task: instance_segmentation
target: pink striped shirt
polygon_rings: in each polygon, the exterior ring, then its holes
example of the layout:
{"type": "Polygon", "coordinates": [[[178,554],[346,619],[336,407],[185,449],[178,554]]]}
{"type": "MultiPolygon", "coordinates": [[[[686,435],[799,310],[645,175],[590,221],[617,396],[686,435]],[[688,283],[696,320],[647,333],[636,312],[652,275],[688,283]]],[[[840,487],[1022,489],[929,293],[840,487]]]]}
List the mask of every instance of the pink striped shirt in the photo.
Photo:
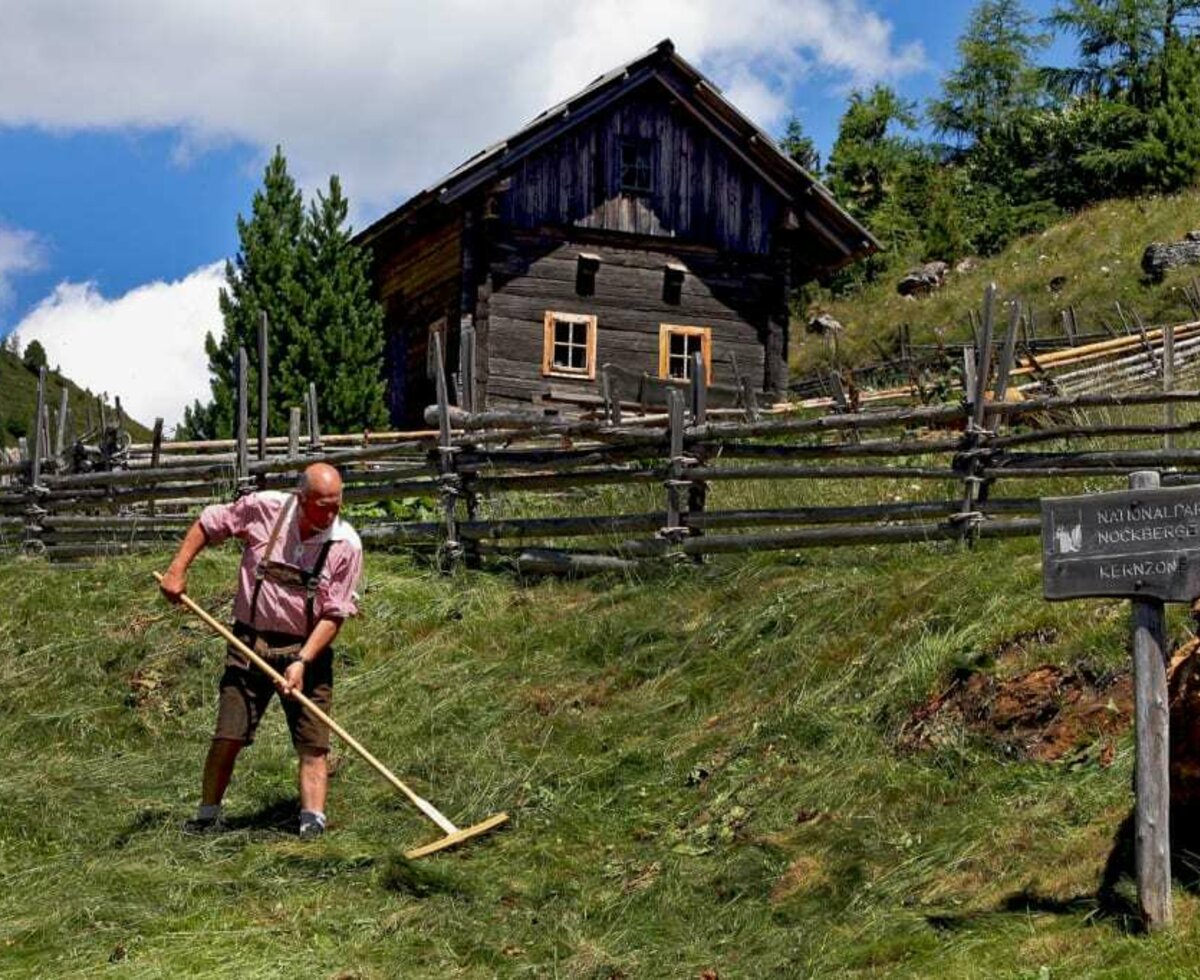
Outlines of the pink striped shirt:
{"type": "Polygon", "coordinates": [[[306,591],[300,587],[289,587],[264,578],[258,599],[255,620],[251,624],[251,601],[255,586],[255,572],[259,562],[267,557],[306,569],[312,569],[326,540],[332,542],[318,582],[314,603],[314,622],[323,617],[342,620],[358,613],[356,587],[362,571],[362,549],[358,534],[339,516],[329,528],[304,540],[300,536],[298,507],[293,507],[278,535],[270,556],[264,555],[276,519],[292,495],[272,490],[245,495],[232,504],[208,506],[198,519],[209,544],[217,544],[232,536],[245,543],[239,573],[239,586],[234,605],[234,619],[260,629],[302,636],[306,635],[306,591]]]}

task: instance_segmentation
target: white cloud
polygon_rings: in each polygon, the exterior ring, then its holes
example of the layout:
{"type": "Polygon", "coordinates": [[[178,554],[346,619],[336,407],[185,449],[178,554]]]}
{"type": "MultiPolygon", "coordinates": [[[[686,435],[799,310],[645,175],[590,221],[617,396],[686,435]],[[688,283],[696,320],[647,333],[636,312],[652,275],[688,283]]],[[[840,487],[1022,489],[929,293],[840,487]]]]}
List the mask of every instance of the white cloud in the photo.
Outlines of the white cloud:
{"type": "Polygon", "coordinates": [[[889,22],[871,9],[870,0],[658,0],[594,0],[588,4],[529,0],[443,0],[437,3],[396,0],[206,0],[202,3],[163,3],[158,0],[113,0],[102,4],[45,0],[4,5],[4,29],[0,34],[0,123],[60,128],[179,127],[183,133],[178,155],[182,159],[214,142],[238,138],[265,150],[281,142],[299,181],[310,189],[337,171],[359,213],[374,214],[402,199],[598,75],[671,35],[680,53],[714,78],[763,126],[781,124],[790,87],[814,75],[855,86],[896,77],[924,67],[920,45],[897,46],[889,22]]]}
{"type": "Polygon", "coordinates": [[[120,398],[127,413],[147,426],[160,415],[169,429],[182,420],[183,409],[195,399],[209,400],[207,365],[203,347],[205,332],[221,333],[218,291],[224,280],[222,262],[200,268],[180,281],[148,283],[112,300],[102,296],[92,283],[62,283],[15,327],[24,345],[36,338],[46,350],[48,360],[79,385],[120,398]]]}
{"type": "Polygon", "coordinates": [[[12,278],[19,274],[33,272],[43,267],[45,262],[45,248],[38,236],[30,231],[0,225],[0,311],[10,303],[13,295],[12,278]]]}

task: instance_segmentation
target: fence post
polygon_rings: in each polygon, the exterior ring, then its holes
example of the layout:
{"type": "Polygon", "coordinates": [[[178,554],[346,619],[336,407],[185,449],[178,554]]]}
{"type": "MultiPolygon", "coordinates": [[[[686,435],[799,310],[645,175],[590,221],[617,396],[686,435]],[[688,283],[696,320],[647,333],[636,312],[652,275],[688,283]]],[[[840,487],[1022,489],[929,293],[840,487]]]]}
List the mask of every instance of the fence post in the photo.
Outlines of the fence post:
{"type": "Polygon", "coordinates": [[[467,316],[460,333],[459,368],[460,387],[459,396],[459,405],[467,412],[472,414],[475,410],[475,329],[467,316]]]}
{"type": "Polygon", "coordinates": [[[291,406],[289,410],[288,456],[293,459],[297,458],[300,454],[299,444],[300,440],[301,418],[301,410],[299,406],[291,406]]]}
{"type": "Polygon", "coordinates": [[[266,444],[269,422],[269,375],[268,314],[261,310],[258,332],[259,390],[259,425],[257,449],[259,462],[266,459],[266,444]]]}
{"type": "Polygon", "coordinates": [[[46,367],[39,368],[34,425],[30,477],[30,490],[35,493],[40,481],[42,460],[46,447],[43,441],[43,418],[45,410],[46,367]]]}
{"type": "Polygon", "coordinates": [[[249,461],[248,456],[248,358],[244,347],[239,347],[237,355],[237,384],[236,453],[235,474],[240,492],[248,476],[249,461]]]}
{"type": "Polygon", "coordinates": [[[956,518],[960,523],[960,530],[964,539],[973,543],[975,537],[972,533],[977,525],[978,515],[975,508],[982,482],[980,475],[982,460],[973,452],[984,432],[984,422],[987,416],[986,392],[991,366],[996,285],[992,281],[985,290],[983,311],[981,319],[978,365],[974,365],[974,383],[972,395],[971,411],[963,441],[965,450],[969,453],[962,468],[964,487],[962,507],[956,518]]]}
{"type": "Polygon", "coordinates": [[[66,436],[69,411],[69,393],[65,384],[60,391],[60,403],[55,440],[55,455],[61,467],[66,446],[66,436]]]}
{"type": "MultiPolygon", "coordinates": [[[[163,418],[157,417],[154,424],[152,440],[151,461],[151,469],[157,470],[160,464],[163,427],[163,418]]],[[[151,498],[148,505],[149,514],[153,517],[156,513],[156,502],[154,498],[151,498]]]]}
{"type": "Polygon", "coordinates": [[[438,406],[439,434],[439,484],[443,507],[446,535],[442,551],[440,564],[443,571],[450,572],[464,554],[457,533],[456,506],[462,487],[461,479],[456,471],[455,456],[459,449],[453,445],[444,357],[440,334],[435,332],[432,339],[434,345],[436,390],[438,406]]]}
{"type": "MultiPolygon", "coordinates": [[[[1174,389],[1175,377],[1175,336],[1173,324],[1168,324],[1163,327],[1162,371],[1164,392],[1170,392],[1174,389]]],[[[1164,407],[1164,421],[1168,427],[1173,427],[1176,421],[1175,404],[1171,402],[1167,402],[1164,407]]],[[[1168,431],[1164,436],[1164,449],[1171,450],[1174,446],[1174,434],[1168,431]]]]}
{"type": "Polygon", "coordinates": [[[309,382],[308,389],[308,417],[309,451],[313,453],[319,452],[321,447],[317,392],[315,382],[309,382]]]}
{"type": "Polygon", "coordinates": [[[666,522],[659,535],[670,543],[674,543],[687,533],[681,519],[680,487],[690,485],[683,478],[683,436],[685,405],[682,393],[673,388],[667,390],[669,437],[669,455],[667,478],[664,482],[666,490],[666,522]]]}
{"type": "Polygon", "coordinates": [[[707,380],[702,352],[697,351],[692,354],[690,385],[690,413],[693,425],[705,424],[706,420],[706,408],[707,380]]]}
{"type": "MultiPolygon", "coordinates": [[[[1160,599],[1132,599],[1132,640],[1134,664],[1136,748],[1135,778],[1136,794],[1136,823],[1135,842],[1138,902],[1143,923],[1149,931],[1172,925],[1170,837],[1169,832],[1169,716],[1167,681],[1165,667],[1166,636],[1164,604],[1160,599]]],[[[1130,475],[1130,489],[1157,489],[1161,480],[1157,471],[1140,471],[1130,475]]]]}

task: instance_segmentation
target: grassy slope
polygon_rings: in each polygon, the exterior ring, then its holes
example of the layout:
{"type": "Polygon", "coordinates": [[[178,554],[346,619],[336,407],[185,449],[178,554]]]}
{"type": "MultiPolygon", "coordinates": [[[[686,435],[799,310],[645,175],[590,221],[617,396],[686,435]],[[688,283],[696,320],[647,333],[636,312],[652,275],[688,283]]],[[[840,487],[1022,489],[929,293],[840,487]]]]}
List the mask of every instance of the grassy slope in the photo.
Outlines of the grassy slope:
{"type": "MultiPolygon", "coordinates": [[[[19,357],[0,349],[0,444],[15,444],[14,440],[6,429],[5,421],[12,418],[32,433],[32,421],[36,412],[37,388],[37,377],[24,366],[19,357]]],[[[95,397],[90,397],[73,382],[53,372],[48,372],[47,402],[55,414],[59,409],[62,384],[66,384],[69,391],[69,411],[74,420],[73,424],[75,433],[82,433],[87,424],[89,405],[91,401],[92,418],[96,418],[95,397]]],[[[150,439],[150,430],[127,416],[126,427],[135,440],[144,441],[150,439]]]]}
{"type": "MultiPolygon", "coordinates": [[[[1044,662],[1125,664],[1126,613],[1117,602],[1043,603],[1036,542],[985,543],[975,553],[939,546],[844,550],[727,561],[644,579],[520,585],[501,573],[439,578],[398,557],[371,555],[364,613],[344,635],[337,713],[350,730],[462,824],[507,808],[512,828],[466,849],[407,866],[398,853],[437,833],[359,761],[344,755],[332,783],[332,834],[305,846],[276,824],[294,812],[293,765],[278,710],[241,768],[228,802],[240,830],[219,838],[182,837],[210,727],[220,647],[154,596],[150,559],[116,561],[85,571],[0,564],[0,602],[7,623],[0,683],[0,741],[8,747],[0,789],[0,975],[694,977],[709,967],[725,978],[822,974],[999,976],[1196,974],[1197,897],[1178,887],[1175,935],[1137,939],[1096,905],[1096,884],[1130,804],[1131,739],[1123,738],[1110,769],[1091,751],[1056,766],[1017,762],[970,738],[920,754],[899,753],[893,739],[906,712],[941,687],[953,666],[990,670],[988,654],[1016,634],[1053,626],[1059,635],[1003,669],[1044,662]]],[[[191,585],[207,606],[227,616],[234,555],[202,555],[191,585]]]]}
{"type": "MultiPolygon", "coordinates": [[[[910,323],[913,342],[930,342],[938,331],[948,341],[969,336],[967,309],[979,308],[987,282],[995,280],[1003,297],[1015,296],[1034,308],[1040,335],[1061,335],[1060,310],[1074,304],[1083,330],[1099,330],[1099,317],[1120,326],[1113,302],[1135,309],[1148,323],[1187,319],[1192,316],[1180,290],[1200,268],[1183,269],[1170,273],[1161,284],[1144,284],[1140,267],[1141,254],[1150,241],[1175,241],[1200,224],[1200,190],[1194,189],[1175,196],[1108,201],[1080,213],[1045,231],[1016,241],[1001,254],[979,262],[973,272],[951,274],[942,290],[927,299],[910,300],[895,292],[896,273],[851,298],[818,304],[846,326],[841,351],[848,361],[878,360],[871,337],[890,349],[901,324],[910,323]],[[1050,292],[1047,284],[1056,276],[1066,276],[1066,284],[1057,295],[1050,292]]],[[[794,353],[796,369],[803,371],[827,357],[822,340],[799,333],[794,353]]]]}

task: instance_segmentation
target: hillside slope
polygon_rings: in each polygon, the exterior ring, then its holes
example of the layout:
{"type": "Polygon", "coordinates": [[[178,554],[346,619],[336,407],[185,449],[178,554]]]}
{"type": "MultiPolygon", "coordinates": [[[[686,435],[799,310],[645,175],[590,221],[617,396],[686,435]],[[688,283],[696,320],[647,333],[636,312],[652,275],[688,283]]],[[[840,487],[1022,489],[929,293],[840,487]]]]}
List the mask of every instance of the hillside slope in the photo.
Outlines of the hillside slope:
{"type": "MultiPolygon", "coordinates": [[[[1195,976],[1194,945],[1200,934],[1195,863],[1177,859],[1176,932],[1134,937],[1122,824],[1131,808],[1132,736],[1116,694],[1053,763],[1006,732],[975,727],[969,712],[933,723],[940,695],[1059,666],[1110,679],[1126,669],[1127,608],[1119,601],[1043,602],[1036,541],[941,547],[859,548],[725,560],[644,578],[522,584],[499,572],[440,577],[402,558],[370,554],[362,616],[344,630],[335,714],[365,744],[461,824],[505,808],[514,818],[506,831],[410,867],[398,855],[438,833],[361,762],[337,748],[327,838],[303,845],[287,829],[295,810],[294,765],[277,708],[239,770],[228,801],[234,832],[200,839],[182,836],[211,727],[221,644],[157,597],[149,572],[167,558],[111,561],[86,570],[0,562],[0,604],[7,622],[0,683],[0,740],[13,748],[0,775],[0,975],[398,977],[1195,976]]],[[[195,566],[191,592],[218,616],[228,616],[237,555],[206,552],[195,566]]]]}
{"type": "MultiPolygon", "coordinates": [[[[943,288],[926,299],[908,299],[895,292],[899,273],[889,275],[861,292],[841,300],[817,302],[808,313],[828,312],[846,327],[840,346],[844,362],[860,363],[879,359],[872,340],[892,350],[901,324],[909,324],[913,343],[928,343],[937,338],[959,341],[970,336],[967,310],[979,309],[987,282],[995,281],[1003,297],[1016,297],[1034,309],[1039,336],[1061,335],[1060,311],[1074,305],[1081,330],[1099,331],[1101,319],[1121,330],[1114,302],[1137,311],[1147,323],[1178,322],[1193,317],[1182,291],[1193,275],[1200,275],[1200,266],[1169,273],[1161,284],[1144,282],[1140,262],[1145,246],[1152,241],[1177,241],[1200,224],[1200,188],[1172,196],[1108,201],[1081,212],[1042,232],[1019,239],[998,255],[973,262],[973,269],[963,273],[951,272],[943,288]],[[1062,277],[1057,292],[1049,284],[1062,277]]],[[[793,367],[800,373],[826,361],[828,354],[824,341],[794,330],[793,367]]]]}
{"type": "MultiPolygon", "coordinates": [[[[0,445],[15,445],[17,437],[31,432],[33,419],[36,413],[37,391],[37,375],[26,368],[19,357],[7,350],[0,350],[0,445]]],[[[86,392],[72,381],[51,370],[47,376],[47,402],[54,413],[58,411],[63,385],[67,387],[69,394],[69,411],[73,419],[73,430],[80,435],[86,427],[90,409],[92,419],[99,419],[95,396],[86,392]]],[[[126,428],[137,441],[144,441],[150,438],[150,431],[137,421],[126,416],[126,428]]]]}

